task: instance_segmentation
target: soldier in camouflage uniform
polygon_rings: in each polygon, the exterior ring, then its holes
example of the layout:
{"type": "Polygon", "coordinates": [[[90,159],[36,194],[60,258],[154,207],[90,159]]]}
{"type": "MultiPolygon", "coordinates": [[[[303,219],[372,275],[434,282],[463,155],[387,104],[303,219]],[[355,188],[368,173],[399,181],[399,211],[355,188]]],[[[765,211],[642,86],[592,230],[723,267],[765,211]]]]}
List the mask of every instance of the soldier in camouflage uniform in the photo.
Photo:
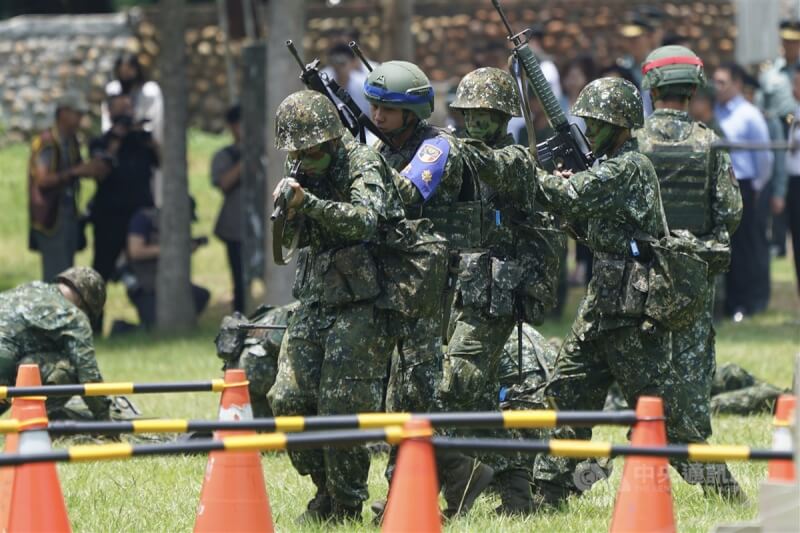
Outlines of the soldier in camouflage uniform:
{"type": "Polygon", "coordinates": [[[709,265],[707,282],[695,288],[705,297],[705,309],[688,327],[672,331],[672,364],[684,382],[682,399],[685,403],[684,412],[691,417],[705,439],[712,434],[709,406],[712,380],[715,372],[715,352],[713,316],[715,277],[727,270],[730,260],[730,237],[736,229],[742,217],[742,201],[737,181],[734,177],[729,154],[725,151],[711,150],[711,146],[719,137],[702,122],[693,121],[688,114],[689,102],[697,87],[706,83],[702,62],[689,48],[674,45],[659,48],[649,54],[644,64],[643,88],[649,90],[656,109],[636,134],[640,149],[652,161],[659,179],[662,199],[669,229],[690,232],[697,245],[697,252],[709,265]]]}
{"type": "MultiPolygon", "coordinates": [[[[20,364],[38,364],[43,385],[79,384],[103,381],[95,357],[93,342],[92,325],[98,323],[106,300],[105,284],[97,272],[87,267],[72,267],[58,275],[52,283],[34,282],[0,293],[0,385],[11,385],[15,383],[17,368],[20,364]]],[[[104,397],[86,397],[85,401],[94,417],[99,420],[109,420],[110,399],[104,397]]],[[[68,398],[52,397],[45,402],[50,419],[68,418],[64,408],[68,398]]],[[[0,401],[0,413],[8,409],[11,404],[7,401],[0,401]]]]}
{"type": "MultiPolygon", "coordinates": [[[[596,157],[608,156],[595,168],[573,174],[569,171],[548,175],[537,170],[529,155],[516,147],[505,148],[498,153],[491,153],[473,146],[477,154],[473,158],[481,179],[488,180],[504,172],[520,172],[519,166],[527,166],[536,179],[537,199],[544,207],[574,223],[586,223],[585,241],[594,253],[594,274],[570,332],[562,345],[553,378],[547,386],[546,395],[559,409],[599,410],[613,381],[618,381],[626,400],[632,405],[640,395],[660,396],[665,404],[668,439],[672,442],[688,443],[705,441],[693,421],[682,412],[683,406],[678,400],[682,393],[682,383],[671,368],[670,330],[644,314],[651,255],[647,239],[662,237],[666,230],[659,194],[658,178],[650,160],[640,153],[630,130],[642,126],[643,118],[641,98],[632,83],[616,78],[600,78],[584,88],[572,109],[573,115],[585,118],[588,137],[596,157]]],[[[543,504],[557,505],[572,492],[581,492],[573,476],[577,460],[542,456],[537,462],[533,480],[543,504]]],[[[740,489],[724,465],[715,465],[712,476],[693,477],[693,470],[679,467],[679,472],[689,481],[728,495],[740,495],[740,489]]],[[[590,428],[560,428],[556,434],[567,437],[591,438],[590,428]]]]}
{"type": "MultiPolygon", "coordinates": [[[[413,274],[403,268],[401,254],[394,253],[405,245],[419,255],[440,245],[441,264],[419,264],[420,272],[432,271],[434,275],[444,275],[444,241],[434,239],[424,224],[409,224],[403,217],[403,206],[384,160],[368,147],[358,144],[342,125],[331,101],[315,91],[302,91],[286,97],[277,110],[276,147],[289,152],[288,162],[301,161],[301,181],[289,178],[280,183],[274,194],[286,194],[285,188],[291,187],[284,244],[289,247],[298,231],[301,248],[293,291],[300,304],[289,320],[279,357],[277,378],[267,397],[275,415],[323,415],[380,411],[384,378],[397,337],[390,319],[394,311],[419,304],[414,299],[413,274]]],[[[365,446],[289,453],[297,472],[311,477],[318,490],[301,519],[343,521],[360,518],[363,501],[368,497],[367,482],[370,460],[365,446]]]]}
{"type": "MultiPolygon", "coordinates": [[[[436,231],[445,236],[454,256],[457,250],[477,246],[480,241],[480,205],[476,181],[470,173],[459,142],[445,130],[430,125],[427,121],[433,110],[434,93],[427,76],[414,64],[403,61],[387,61],[371,72],[364,85],[365,96],[370,103],[373,121],[392,142],[391,146],[380,143],[375,147],[394,170],[394,180],[403,201],[407,218],[413,220],[430,219],[436,231]]],[[[442,371],[442,328],[446,328],[450,304],[443,284],[430,292],[440,311],[431,316],[412,319],[398,317],[395,326],[402,332],[391,365],[385,408],[391,412],[426,412],[436,408],[435,398],[442,371]]],[[[448,507],[446,515],[468,511],[477,496],[491,481],[492,469],[456,452],[437,452],[437,464],[448,507]]],[[[391,478],[397,452],[393,449],[386,472],[387,478],[391,478]]],[[[379,517],[382,512],[382,501],[372,508],[379,517]]]]}
{"type": "Polygon", "coordinates": [[[224,369],[244,369],[247,377],[249,393],[255,417],[273,417],[272,410],[267,399],[267,394],[275,381],[278,367],[278,357],[285,329],[257,329],[258,326],[285,326],[299,304],[295,302],[281,307],[262,306],[249,320],[238,313],[224,317],[218,334],[215,340],[218,356],[225,362],[224,369]]]}
{"type": "MultiPolygon", "coordinates": [[[[527,174],[505,176],[509,182],[497,188],[481,181],[480,190],[484,215],[481,246],[461,254],[454,310],[455,324],[447,346],[441,394],[445,409],[456,411],[485,411],[498,409],[499,367],[503,346],[517,323],[539,324],[555,303],[561,259],[565,246],[565,237],[555,226],[550,215],[540,211],[534,212],[530,196],[524,194],[514,185],[527,181],[527,174]]],[[[519,102],[511,75],[497,68],[480,68],[466,75],[459,84],[455,100],[450,106],[464,114],[467,137],[482,141],[491,148],[502,148],[514,144],[513,137],[506,132],[510,117],[519,115],[519,102]]],[[[507,514],[527,513],[532,510],[529,458],[522,455],[489,454],[483,460],[495,470],[494,484],[499,488],[502,502],[499,512],[507,514]]],[[[483,436],[502,437],[505,431],[470,432],[483,436]]]]}

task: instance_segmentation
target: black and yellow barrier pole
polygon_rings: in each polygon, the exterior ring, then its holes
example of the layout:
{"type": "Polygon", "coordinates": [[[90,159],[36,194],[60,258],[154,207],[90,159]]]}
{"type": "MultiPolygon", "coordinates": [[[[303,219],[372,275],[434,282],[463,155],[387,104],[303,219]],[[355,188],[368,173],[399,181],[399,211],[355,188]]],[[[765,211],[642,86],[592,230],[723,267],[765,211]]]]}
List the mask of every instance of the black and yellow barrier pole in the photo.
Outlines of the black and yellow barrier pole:
{"type": "MultiPolygon", "coordinates": [[[[139,420],[120,422],[81,422],[59,421],[48,423],[48,431],[53,435],[65,435],[83,433],[101,434],[206,432],[225,430],[253,430],[269,432],[291,432],[352,429],[373,429],[391,426],[401,426],[412,418],[426,419],[436,428],[551,428],[561,425],[581,426],[586,425],[617,425],[630,426],[636,422],[635,411],[604,412],[597,411],[519,410],[520,411],[430,413],[365,413],[361,414],[303,417],[281,417],[234,421],[216,421],[173,419],[139,420]]],[[[14,433],[24,429],[24,424],[14,420],[0,421],[0,433],[14,433]]]]}
{"type": "Polygon", "coordinates": [[[782,459],[793,459],[793,450],[756,449],[741,445],[675,444],[660,446],[635,446],[583,440],[546,440],[540,441],[508,439],[481,439],[441,437],[435,436],[431,439],[434,446],[449,449],[476,451],[488,451],[504,453],[542,453],[555,456],[578,458],[600,457],[637,456],[680,458],[701,462],[743,461],[782,459]]]}
{"type": "Polygon", "coordinates": [[[432,431],[409,431],[397,426],[382,429],[309,432],[290,434],[278,433],[227,437],[219,440],[212,439],[161,444],[134,445],[123,443],[74,446],[65,449],[34,453],[0,454],[0,467],[41,462],[77,462],[125,459],[135,457],[221,451],[272,451],[310,449],[329,446],[344,447],[377,441],[385,441],[396,445],[409,438],[430,438],[434,446],[444,448],[483,451],[546,453],[551,455],[577,458],[626,456],[631,455],[658,457],[679,457],[701,462],[742,461],[779,459],[793,459],[793,450],[754,449],[746,446],[722,445],[670,445],[659,447],[639,447],[602,442],[561,440],[533,441],[494,439],[467,439],[430,436],[432,431]]]}
{"type": "Polygon", "coordinates": [[[29,387],[14,387],[0,386],[0,400],[14,397],[35,396],[53,397],[58,396],[98,396],[155,393],[215,392],[221,392],[227,387],[240,386],[240,383],[228,384],[222,379],[213,379],[206,381],[168,382],[154,383],[113,382],[105,383],[92,383],[69,385],[56,385],[29,387]]]}

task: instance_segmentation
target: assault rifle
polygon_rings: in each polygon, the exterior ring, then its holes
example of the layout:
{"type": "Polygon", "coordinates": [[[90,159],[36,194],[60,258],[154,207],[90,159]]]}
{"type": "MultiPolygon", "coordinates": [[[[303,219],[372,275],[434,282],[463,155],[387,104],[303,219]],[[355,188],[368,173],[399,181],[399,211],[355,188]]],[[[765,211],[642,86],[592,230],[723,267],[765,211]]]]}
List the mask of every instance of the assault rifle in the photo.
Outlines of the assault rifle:
{"type": "Polygon", "coordinates": [[[562,168],[577,172],[590,168],[594,160],[589,144],[579,127],[575,124],[570,124],[549,84],[545,78],[540,65],[532,50],[527,45],[531,33],[530,29],[514,34],[498,0],[492,0],[493,5],[499,14],[508,33],[508,39],[514,45],[513,54],[524,71],[538,100],[541,102],[544,113],[555,133],[551,138],[537,144],[538,160],[543,167],[550,171],[562,168]]]}
{"type": "MultiPolygon", "coordinates": [[[[294,194],[294,189],[287,183],[285,183],[274,202],[273,211],[270,217],[273,224],[272,229],[272,243],[273,259],[277,265],[287,265],[291,259],[292,254],[299,240],[300,228],[296,231],[291,245],[286,255],[284,256],[283,238],[288,212],[288,205],[294,194]]],[[[301,161],[298,159],[293,165],[287,177],[300,181],[300,171],[301,161]]]]}
{"type": "Polygon", "coordinates": [[[308,89],[319,92],[327,97],[336,107],[341,120],[348,130],[363,143],[366,143],[366,129],[388,146],[392,146],[391,142],[358,106],[352,98],[350,94],[335,81],[319,70],[320,59],[316,58],[310,63],[304,64],[291,40],[287,40],[286,45],[290,52],[302,69],[300,79],[308,89]]]}

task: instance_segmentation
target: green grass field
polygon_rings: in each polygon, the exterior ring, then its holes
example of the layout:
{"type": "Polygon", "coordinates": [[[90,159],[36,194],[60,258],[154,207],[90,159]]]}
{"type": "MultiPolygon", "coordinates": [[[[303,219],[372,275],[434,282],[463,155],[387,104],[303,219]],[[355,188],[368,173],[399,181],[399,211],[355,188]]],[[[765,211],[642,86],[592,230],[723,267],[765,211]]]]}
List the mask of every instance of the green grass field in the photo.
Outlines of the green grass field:
{"type": "MultiPolygon", "coordinates": [[[[76,532],[123,531],[127,532],[188,531],[192,529],[206,457],[170,457],[99,463],[58,465],[72,525],[76,532]]],[[[135,335],[121,339],[106,339],[97,341],[97,357],[106,381],[146,381],[211,378],[220,376],[220,362],[214,354],[213,340],[219,319],[230,308],[230,282],[222,244],[212,237],[210,245],[197,252],[193,259],[193,280],[212,290],[212,302],[194,333],[178,336],[135,335]]],[[[737,362],[763,378],[784,388],[791,385],[793,355],[800,345],[800,308],[790,263],[784,259],[773,263],[773,299],[770,311],[736,326],[727,322],[718,324],[717,360],[737,362]]],[[[13,145],[0,150],[0,252],[0,291],[40,276],[40,258],[27,250],[26,185],[27,147],[13,145]]],[[[481,498],[469,518],[456,520],[445,527],[449,531],[601,531],[607,528],[623,463],[618,460],[610,482],[597,484],[584,498],[571,500],[566,511],[522,519],[497,518],[492,510],[499,502],[493,497],[481,498]]],[[[312,494],[312,483],[296,474],[284,454],[265,455],[263,463],[274,518],[279,531],[324,531],[328,527],[298,528],[292,523],[312,494]]],[[[741,508],[704,495],[673,476],[675,506],[679,531],[706,532],[717,523],[753,518],[757,512],[754,504],[741,508]]],[[[209,185],[208,164],[213,151],[224,144],[227,139],[193,132],[190,136],[190,188],[198,203],[198,219],[193,234],[209,236],[222,198],[209,185]]],[[[211,418],[215,415],[219,398],[213,393],[136,396],[135,401],[147,416],[211,418]]],[[[734,443],[766,448],[771,442],[771,416],[746,417],[715,417],[713,443],[734,443]]],[[[732,469],[754,502],[759,484],[765,477],[766,465],[758,463],[732,464],[732,469]]],[[[106,318],[135,321],[135,313],[119,286],[111,287],[106,318]]],[[[573,290],[562,321],[546,323],[542,329],[546,335],[562,337],[567,330],[580,294],[573,290]]],[[[386,458],[378,457],[372,465],[370,501],[386,497],[387,486],[382,474],[386,458]]],[[[594,438],[624,442],[625,430],[599,429],[594,438]]],[[[340,531],[373,530],[368,510],[362,527],[343,527],[340,531]]],[[[78,264],[90,264],[92,253],[83,250],[78,257],[78,264]]],[[[86,184],[83,200],[90,198],[92,185],[86,184]]]]}

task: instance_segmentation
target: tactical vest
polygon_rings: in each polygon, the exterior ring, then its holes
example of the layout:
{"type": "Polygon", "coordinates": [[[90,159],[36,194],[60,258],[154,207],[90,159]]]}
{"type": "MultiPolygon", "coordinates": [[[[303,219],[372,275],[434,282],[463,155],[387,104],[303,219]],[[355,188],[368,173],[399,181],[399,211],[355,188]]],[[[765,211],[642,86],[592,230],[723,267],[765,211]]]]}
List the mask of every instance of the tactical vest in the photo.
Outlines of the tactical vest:
{"type": "Polygon", "coordinates": [[[713,228],[711,205],[711,155],[710,144],[713,133],[700,123],[694,123],[691,134],[683,140],[673,142],[640,138],[641,151],[651,160],[659,179],[662,201],[666,214],[668,224],[671,230],[685,229],[698,236],[707,235],[713,228]]]}

